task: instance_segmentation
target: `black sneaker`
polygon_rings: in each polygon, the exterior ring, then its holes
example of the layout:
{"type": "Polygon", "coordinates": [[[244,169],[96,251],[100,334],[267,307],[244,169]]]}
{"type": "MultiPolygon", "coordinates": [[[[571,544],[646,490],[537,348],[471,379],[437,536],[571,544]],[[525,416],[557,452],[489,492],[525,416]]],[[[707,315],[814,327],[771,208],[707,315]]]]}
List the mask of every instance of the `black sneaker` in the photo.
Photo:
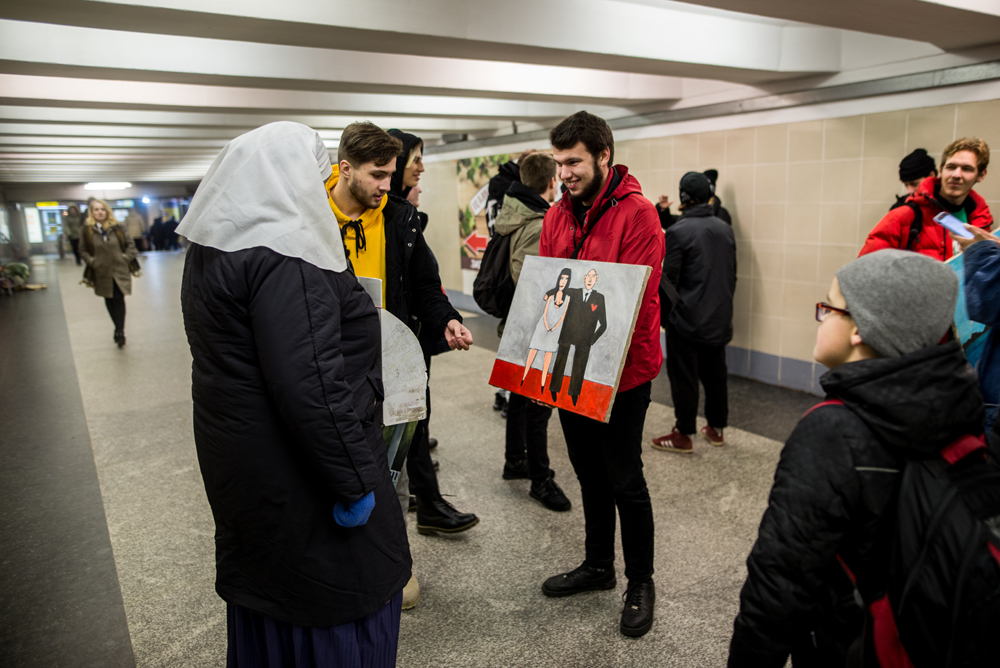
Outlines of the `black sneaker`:
{"type": "Polygon", "coordinates": [[[493,410],[497,411],[506,410],[507,400],[501,392],[497,392],[495,395],[495,401],[493,406],[493,410]]]}
{"type": "Polygon", "coordinates": [[[505,462],[502,476],[504,480],[528,479],[529,475],[528,466],[526,460],[522,460],[518,462],[505,462]]]}
{"type": "Polygon", "coordinates": [[[548,508],[554,511],[567,511],[571,509],[571,502],[565,495],[559,486],[555,483],[554,478],[551,477],[543,481],[531,483],[530,496],[538,501],[548,508]]]}
{"type": "Polygon", "coordinates": [[[428,450],[432,450],[437,447],[438,443],[438,439],[434,438],[429,438],[428,441],[428,450]]]}
{"type": "Polygon", "coordinates": [[[626,591],[623,595],[624,606],[621,617],[620,630],[622,634],[632,637],[638,637],[647,633],[650,629],[653,622],[655,598],[655,584],[651,581],[643,583],[629,583],[626,591]]]}
{"type": "Polygon", "coordinates": [[[567,596],[588,591],[613,589],[616,585],[616,578],[614,568],[598,569],[585,563],[572,571],[548,578],[542,585],[543,594],[550,597],[560,597],[567,596]]]}

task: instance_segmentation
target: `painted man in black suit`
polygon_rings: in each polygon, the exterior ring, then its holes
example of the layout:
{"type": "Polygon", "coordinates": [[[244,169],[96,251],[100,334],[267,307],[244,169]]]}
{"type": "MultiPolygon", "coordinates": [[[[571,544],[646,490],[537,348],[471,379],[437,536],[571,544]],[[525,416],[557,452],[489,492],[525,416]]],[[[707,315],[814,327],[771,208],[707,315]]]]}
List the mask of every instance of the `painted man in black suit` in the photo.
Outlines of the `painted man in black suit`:
{"type": "Polygon", "coordinates": [[[607,329],[607,321],[604,295],[594,290],[598,277],[596,270],[592,269],[584,277],[584,288],[570,288],[566,292],[569,300],[564,324],[560,334],[559,347],[550,382],[550,389],[554,403],[561,388],[570,346],[575,346],[574,358],[568,393],[575,407],[581,390],[591,347],[607,329]]]}

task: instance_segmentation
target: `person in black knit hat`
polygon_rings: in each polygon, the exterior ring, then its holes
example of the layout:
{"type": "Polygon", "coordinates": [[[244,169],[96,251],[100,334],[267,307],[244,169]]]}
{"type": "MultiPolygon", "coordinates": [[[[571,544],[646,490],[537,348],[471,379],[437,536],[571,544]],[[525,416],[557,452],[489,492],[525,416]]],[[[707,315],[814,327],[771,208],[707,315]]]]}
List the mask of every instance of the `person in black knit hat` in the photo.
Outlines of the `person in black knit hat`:
{"type": "Polygon", "coordinates": [[[899,178],[908,191],[905,195],[897,196],[896,201],[889,210],[903,206],[907,198],[915,192],[923,180],[928,177],[937,177],[938,173],[934,159],[922,148],[917,148],[903,159],[899,166],[899,178]]]}

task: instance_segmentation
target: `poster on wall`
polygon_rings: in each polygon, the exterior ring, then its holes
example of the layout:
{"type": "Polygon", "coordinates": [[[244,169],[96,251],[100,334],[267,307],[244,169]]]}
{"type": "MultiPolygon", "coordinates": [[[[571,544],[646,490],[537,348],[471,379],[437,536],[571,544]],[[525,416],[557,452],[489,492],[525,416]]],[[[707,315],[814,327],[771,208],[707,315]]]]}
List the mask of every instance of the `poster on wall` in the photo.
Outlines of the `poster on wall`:
{"type": "Polygon", "coordinates": [[[491,385],[604,422],[610,418],[611,410],[651,269],[644,265],[631,265],[529,256],[525,260],[498,350],[490,381],[491,385]]]}
{"type": "Polygon", "coordinates": [[[489,234],[486,217],[486,207],[488,196],[488,184],[491,177],[497,174],[499,166],[511,159],[508,154],[469,158],[456,161],[458,181],[458,209],[461,264],[463,269],[479,270],[483,253],[489,240],[489,234]]]}

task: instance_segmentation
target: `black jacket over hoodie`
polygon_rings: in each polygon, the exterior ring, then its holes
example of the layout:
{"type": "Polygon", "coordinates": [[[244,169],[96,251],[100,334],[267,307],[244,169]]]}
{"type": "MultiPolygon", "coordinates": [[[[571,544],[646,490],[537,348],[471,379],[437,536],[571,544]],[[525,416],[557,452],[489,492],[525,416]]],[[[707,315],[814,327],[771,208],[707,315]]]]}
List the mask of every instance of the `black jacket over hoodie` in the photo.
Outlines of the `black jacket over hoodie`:
{"type": "Polygon", "coordinates": [[[838,560],[838,555],[857,578],[857,587],[866,606],[884,594],[894,514],[892,502],[906,459],[938,457],[940,450],[964,434],[982,434],[984,410],[976,376],[956,341],[895,358],[872,359],[840,365],[820,379],[829,399],[841,399],[846,405],[823,406],[807,414],[796,427],[782,450],[766,512],[762,519],[757,540],[747,561],[748,577],[742,589],[728,666],[782,667],[791,652],[794,664],[843,666],[845,649],[861,632],[865,614],[853,599],[853,586],[838,560]]]}
{"type": "Polygon", "coordinates": [[[408,582],[411,563],[404,522],[388,468],[387,449],[381,435],[380,325],[376,309],[350,270],[337,273],[259,247],[230,253],[192,243],[186,258],[181,294],[184,323],[193,358],[194,433],[200,466],[216,524],[217,592],[225,601],[258,611],[285,623],[307,626],[327,626],[345,623],[377,610],[408,582]],[[375,506],[366,524],[351,529],[336,525],[332,513],[336,501],[354,501],[374,490],[375,506]]]}
{"type": "Polygon", "coordinates": [[[698,343],[716,346],[726,345],[733,337],[732,321],[736,276],[736,259],[735,238],[732,228],[714,216],[712,205],[707,203],[687,207],[677,222],[667,229],[665,236],[666,252],[663,267],[663,275],[677,290],[680,299],[668,316],[669,326],[682,337],[698,343]]]}

